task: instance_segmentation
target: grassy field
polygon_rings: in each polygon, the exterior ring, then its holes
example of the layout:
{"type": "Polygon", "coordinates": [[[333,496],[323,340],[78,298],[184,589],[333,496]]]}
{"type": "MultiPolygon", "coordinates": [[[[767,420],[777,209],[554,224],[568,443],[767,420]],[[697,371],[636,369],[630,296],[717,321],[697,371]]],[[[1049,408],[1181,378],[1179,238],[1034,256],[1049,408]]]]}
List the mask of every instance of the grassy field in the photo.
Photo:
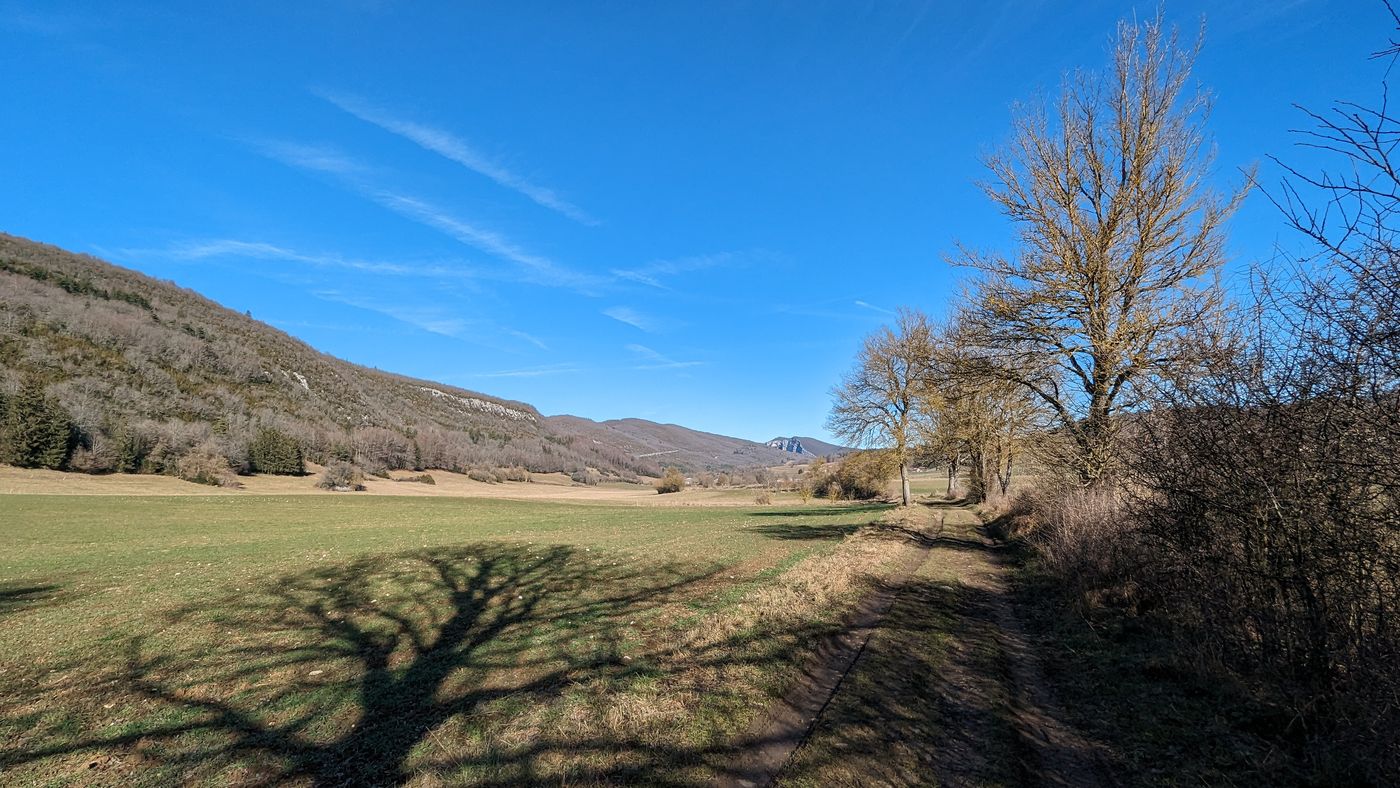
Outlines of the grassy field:
{"type": "Polygon", "coordinates": [[[702,783],[724,768],[730,739],[795,678],[808,646],[912,546],[865,525],[880,517],[882,507],[648,507],[429,497],[0,495],[0,782],[6,784],[339,784],[350,781],[423,785],[638,781],[654,784],[702,783]]]}
{"type": "MultiPolygon", "coordinates": [[[[941,499],[946,495],[948,486],[946,473],[940,470],[932,471],[916,471],[910,473],[910,481],[911,493],[916,496],[925,496],[930,498],[941,499]]],[[[897,495],[897,483],[890,490],[897,495]]]]}

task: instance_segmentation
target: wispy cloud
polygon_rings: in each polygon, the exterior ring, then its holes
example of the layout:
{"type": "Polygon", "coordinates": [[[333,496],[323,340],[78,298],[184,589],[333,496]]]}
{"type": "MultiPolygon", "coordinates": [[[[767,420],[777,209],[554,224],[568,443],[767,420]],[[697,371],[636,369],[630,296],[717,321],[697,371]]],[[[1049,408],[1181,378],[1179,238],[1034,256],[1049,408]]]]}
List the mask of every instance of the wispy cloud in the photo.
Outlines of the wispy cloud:
{"type": "Polygon", "coordinates": [[[673,289],[663,280],[680,274],[734,265],[748,259],[766,256],[760,253],[748,252],[744,253],[723,252],[712,254],[691,256],[677,259],[654,261],[636,268],[617,268],[609,271],[614,277],[634,282],[658,289],[667,290],[673,289]]]}
{"type": "Polygon", "coordinates": [[[417,197],[389,191],[377,191],[368,195],[384,207],[440,231],[461,242],[493,255],[513,262],[535,275],[531,280],[538,283],[583,288],[595,286],[600,283],[598,278],[569,270],[540,255],[527,251],[498,232],[479,227],[417,197]]]}
{"type": "Polygon", "coordinates": [[[208,239],[178,242],[164,249],[121,249],[118,253],[121,258],[158,257],[183,261],[194,261],[225,258],[267,260],[291,262],[320,267],[326,267],[397,276],[442,279],[462,279],[471,280],[483,278],[485,274],[462,265],[401,263],[358,259],[331,252],[306,252],[265,242],[230,239],[208,239]]]}
{"type": "Polygon", "coordinates": [[[641,362],[632,368],[641,370],[660,369],[672,369],[685,368],[703,365],[704,361],[678,361],[670,358],[646,346],[638,344],[628,344],[626,349],[638,357],[641,362]]]}
{"type": "Polygon", "coordinates": [[[355,295],[333,290],[321,290],[314,293],[319,298],[378,313],[410,325],[427,332],[457,339],[468,339],[473,338],[467,331],[473,325],[470,321],[444,312],[438,308],[391,303],[384,303],[355,295]]]}
{"type": "Polygon", "coordinates": [[[319,96],[349,114],[403,138],[481,175],[577,222],[592,226],[600,223],[582,209],[560,196],[555,190],[533,182],[478,151],[462,138],[445,130],[399,117],[388,111],[356,96],[326,91],[316,91],[319,96]]]}
{"type": "Polygon", "coordinates": [[[314,171],[346,178],[357,178],[373,173],[373,168],[329,145],[300,143],[276,140],[259,140],[252,143],[254,147],[267,157],[296,168],[314,171]]]}
{"type": "Polygon", "coordinates": [[[634,327],[645,332],[651,333],[660,329],[660,322],[627,306],[615,306],[602,311],[602,314],[612,319],[634,327]]]}
{"type": "Polygon", "coordinates": [[[898,315],[895,311],[880,307],[861,300],[856,300],[852,303],[858,307],[885,315],[892,316],[898,315]]]}
{"type": "Polygon", "coordinates": [[[484,378],[528,378],[580,373],[584,371],[583,368],[571,363],[558,364],[490,372],[476,373],[465,377],[484,378]]]}
{"type": "Polygon", "coordinates": [[[463,243],[513,263],[525,273],[525,279],[536,284],[585,290],[596,288],[605,282],[604,278],[570,270],[541,255],[530,252],[496,231],[488,229],[456,216],[420,197],[375,186],[371,177],[375,169],[331,147],[274,141],[262,141],[253,144],[264,155],[295,168],[332,175],[351,190],[391,211],[443,233],[463,243]]]}
{"type": "Polygon", "coordinates": [[[383,301],[360,294],[327,289],[316,291],[312,294],[321,299],[381,314],[429,333],[464,341],[483,346],[507,350],[511,349],[490,340],[492,336],[504,335],[546,349],[544,343],[529,334],[479,318],[467,319],[450,310],[434,305],[419,305],[388,301],[383,301]]]}
{"type": "Polygon", "coordinates": [[[520,339],[542,350],[549,350],[549,346],[542,340],[535,336],[520,330],[507,328],[502,331],[510,336],[520,339]]]}

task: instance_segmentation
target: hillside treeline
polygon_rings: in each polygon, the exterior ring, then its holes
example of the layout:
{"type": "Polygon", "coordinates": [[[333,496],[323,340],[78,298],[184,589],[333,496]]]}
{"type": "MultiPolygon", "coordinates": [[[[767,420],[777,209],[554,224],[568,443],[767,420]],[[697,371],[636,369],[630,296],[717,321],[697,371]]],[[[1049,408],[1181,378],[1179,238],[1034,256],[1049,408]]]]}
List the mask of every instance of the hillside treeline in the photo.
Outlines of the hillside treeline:
{"type": "Polygon", "coordinates": [[[1011,252],[960,250],[953,261],[972,270],[966,290],[941,324],[912,309],[866,341],[854,369],[836,390],[830,428],[855,443],[886,446],[903,465],[936,463],[948,469],[951,491],[982,503],[1035,551],[1035,561],[1079,608],[1110,609],[1161,631],[1188,661],[1240,684],[1282,712],[1265,735],[1296,765],[1274,773],[1305,784],[1385,784],[1400,772],[1400,248],[1396,244],[1400,183],[1394,151],[1400,127],[1385,105],[1341,104],[1310,119],[1300,141],[1333,160],[1331,171],[1305,172],[1282,162],[1278,183],[1263,185],[1253,171],[1228,194],[1212,189],[1207,97],[1190,80],[1194,54],[1159,20],[1121,26],[1108,71],[1069,77],[1059,97],[1019,108],[1009,141],[987,159],[986,193],[1017,231],[1011,252]],[[1304,252],[1255,265],[1246,288],[1221,287],[1227,220],[1250,187],[1272,200],[1304,252]]]}
{"type": "Polygon", "coordinates": [[[86,257],[0,234],[0,462],[87,472],[167,473],[210,481],[248,472],[301,473],[297,457],[323,463],[336,459],[354,462],[371,474],[399,468],[432,468],[492,475],[500,468],[524,468],[534,472],[584,473],[589,467],[613,477],[660,474],[655,463],[608,444],[585,438],[564,424],[550,427],[531,406],[356,366],[325,355],[247,316],[226,309],[188,290],[86,257]]]}

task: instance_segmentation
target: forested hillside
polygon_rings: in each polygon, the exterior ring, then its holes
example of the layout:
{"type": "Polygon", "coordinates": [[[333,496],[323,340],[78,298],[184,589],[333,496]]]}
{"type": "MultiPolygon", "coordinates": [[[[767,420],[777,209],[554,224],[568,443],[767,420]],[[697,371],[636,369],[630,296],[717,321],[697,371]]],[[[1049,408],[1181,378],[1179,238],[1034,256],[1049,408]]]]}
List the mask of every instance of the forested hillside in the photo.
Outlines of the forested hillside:
{"type": "Polygon", "coordinates": [[[196,476],[226,460],[231,471],[287,472],[302,461],[352,460],[372,473],[394,468],[474,469],[489,474],[503,468],[580,473],[591,467],[611,476],[656,475],[662,462],[689,468],[733,468],[781,462],[785,456],[759,444],[671,427],[662,428],[673,441],[701,435],[703,451],[677,452],[663,442],[639,442],[605,426],[574,417],[545,419],[531,405],[358,366],[319,352],[295,338],[183,288],[93,258],[0,233],[0,391],[6,416],[2,461],[83,471],[178,472],[182,460],[196,476]]]}

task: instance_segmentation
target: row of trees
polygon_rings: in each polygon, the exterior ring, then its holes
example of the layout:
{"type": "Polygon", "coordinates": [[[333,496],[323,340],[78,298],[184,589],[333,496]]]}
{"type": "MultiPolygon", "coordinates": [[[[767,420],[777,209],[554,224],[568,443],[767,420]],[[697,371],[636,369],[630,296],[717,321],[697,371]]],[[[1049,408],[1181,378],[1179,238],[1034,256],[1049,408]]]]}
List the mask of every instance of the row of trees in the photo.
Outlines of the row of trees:
{"type": "Polygon", "coordinates": [[[963,476],[967,477],[966,497],[978,503],[1007,495],[1018,460],[1042,437],[1050,421],[1048,409],[1012,381],[987,373],[985,356],[979,354],[965,322],[956,320],[937,326],[923,312],[902,308],[894,326],[884,327],[864,341],[855,368],[834,392],[834,405],[827,426],[834,433],[856,446],[879,447],[896,467],[900,479],[901,499],[906,506],[911,502],[909,468],[914,465],[935,465],[947,468],[949,496],[957,496],[963,476]]]}
{"type": "Polygon", "coordinates": [[[106,431],[82,430],[39,378],[26,379],[11,395],[0,391],[0,462],[21,467],[97,472],[168,473],[207,483],[217,483],[234,474],[257,473],[299,475],[305,472],[305,457],[297,439],[271,426],[259,426],[250,438],[240,442],[232,435],[227,421],[221,420],[212,427],[199,424],[197,429],[175,430],[163,429],[161,425],[121,425],[106,431]]]}
{"type": "Polygon", "coordinates": [[[1033,452],[1040,474],[1043,530],[1034,536],[1071,587],[1166,611],[1174,632],[1208,661],[1268,683],[1309,735],[1306,755],[1330,780],[1367,780],[1400,773],[1400,261],[1395,222],[1400,212],[1400,164],[1393,157],[1400,130],[1389,108],[1340,103],[1303,135],[1303,145],[1342,157],[1338,174],[1311,175],[1285,165],[1282,184],[1265,192],[1314,251],[1254,269],[1251,292],[1231,296],[1219,285],[1227,220],[1257,180],[1251,169],[1241,185],[1223,193],[1209,186],[1213,161],[1206,128],[1210,99],[1189,89],[1196,46],[1185,46],[1159,19],[1120,27],[1108,72],[1070,76],[1057,100],[1020,107],[1009,143],[988,158],[985,192],[1017,229],[1014,253],[961,250],[953,260],[975,274],[943,325],[911,310],[865,341],[854,369],[834,392],[831,431],[857,444],[884,446],[898,458],[908,504],[907,466],[930,457],[949,469],[950,489],[965,474],[972,501],[1006,494],[1022,457],[1033,452]]]}
{"type": "Polygon", "coordinates": [[[947,325],[934,327],[922,313],[904,309],[895,325],[867,338],[855,369],[837,389],[829,429],[858,445],[888,445],[900,458],[904,503],[909,503],[907,468],[917,447],[940,457],[950,470],[950,485],[966,462],[974,501],[1007,491],[1016,458],[1031,436],[1054,430],[1059,463],[1085,486],[1100,486],[1112,479],[1122,412],[1142,402],[1140,384],[1187,375],[1202,359],[1202,344],[1190,340],[1219,314],[1221,294],[1211,278],[1223,264],[1224,223],[1245,195],[1245,185],[1223,196],[1204,183],[1212,162],[1203,125],[1210,104],[1205,94],[1187,94],[1194,49],[1185,49],[1161,20],[1120,28],[1109,73],[1072,75],[1058,100],[1020,107],[1009,144],[985,160],[991,177],[982,188],[1017,230],[1017,251],[1010,255],[962,249],[952,261],[977,272],[967,298],[955,305],[947,325]]]}
{"type": "MultiPolygon", "coordinates": [[[[436,469],[501,476],[504,469],[528,467],[532,471],[585,473],[589,470],[570,454],[552,455],[550,441],[489,442],[461,431],[431,427],[405,432],[369,426],[348,430],[308,430],[300,422],[269,412],[254,417],[232,411],[207,422],[197,421],[105,418],[98,422],[73,417],[41,377],[26,377],[8,394],[0,386],[0,462],[25,467],[40,467],[90,473],[141,473],[174,475],[211,483],[232,483],[231,477],[253,473],[302,475],[307,461],[352,463],[366,473],[382,475],[391,470],[436,469]]],[[[624,478],[635,480],[637,476],[624,472],[624,478]]]]}

